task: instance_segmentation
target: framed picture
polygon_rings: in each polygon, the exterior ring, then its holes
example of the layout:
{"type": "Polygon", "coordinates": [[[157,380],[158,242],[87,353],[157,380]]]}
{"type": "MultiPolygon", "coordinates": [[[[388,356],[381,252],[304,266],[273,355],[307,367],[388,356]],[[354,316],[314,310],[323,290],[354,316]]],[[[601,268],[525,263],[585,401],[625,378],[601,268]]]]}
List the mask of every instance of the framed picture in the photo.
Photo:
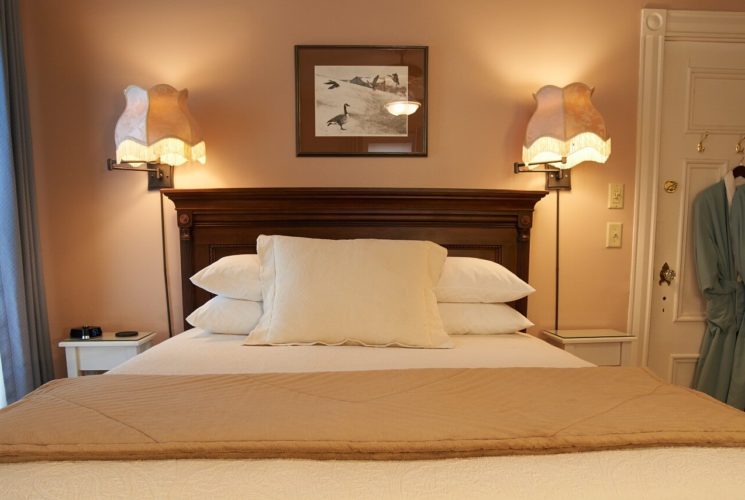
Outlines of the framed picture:
{"type": "Polygon", "coordinates": [[[298,156],[427,156],[427,64],[428,48],[423,46],[335,46],[304,45],[295,47],[296,97],[296,147],[298,156]],[[419,108],[411,114],[394,114],[391,104],[403,101],[419,103],[419,108]]]}

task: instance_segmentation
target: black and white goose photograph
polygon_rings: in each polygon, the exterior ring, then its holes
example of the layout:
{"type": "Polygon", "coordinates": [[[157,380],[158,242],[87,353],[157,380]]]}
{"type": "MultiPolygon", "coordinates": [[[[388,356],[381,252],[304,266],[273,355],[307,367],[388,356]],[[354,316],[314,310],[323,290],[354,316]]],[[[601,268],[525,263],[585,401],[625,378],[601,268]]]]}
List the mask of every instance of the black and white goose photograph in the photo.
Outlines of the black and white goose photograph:
{"type": "Polygon", "coordinates": [[[387,111],[386,104],[408,99],[408,66],[315,66],[315,136],[364,136],[399,137],[408,135],[408,120],[406,115],[396,116],[387,111]]]}
{"type": "Polygon", "coordinates": [[[297,156],[427,156],[427,72],[428,48],[424,46],[338,45],[295,45],[296,150],[297,156]]]}

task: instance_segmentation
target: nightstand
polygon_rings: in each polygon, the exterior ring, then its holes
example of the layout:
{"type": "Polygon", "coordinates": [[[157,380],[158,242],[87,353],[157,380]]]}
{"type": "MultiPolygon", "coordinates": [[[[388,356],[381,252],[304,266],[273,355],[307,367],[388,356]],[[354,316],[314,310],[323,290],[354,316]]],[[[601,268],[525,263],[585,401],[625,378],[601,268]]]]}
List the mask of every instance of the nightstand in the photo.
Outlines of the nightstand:
{"type": "Polygon", "coordinates": [[[111,369],[151,347],[156,336],[155,332],[139,332],[136,337],[115,337],[114,332],[103,332],[101,337],[90,339],[67,339],[59,342],[59,346],[65,348],[68,378],[73,378],[81,376],[83,371],[105,371],[111,369]]]}
{"type": "Polygon", "coordinates": [[[637,338],[615,330],[604,329],[561,330],[544,330],[542,334],[544,340],[582,359],[600,366],[626,366],[631,364],[630,360],[631,344],[637,338]]]}

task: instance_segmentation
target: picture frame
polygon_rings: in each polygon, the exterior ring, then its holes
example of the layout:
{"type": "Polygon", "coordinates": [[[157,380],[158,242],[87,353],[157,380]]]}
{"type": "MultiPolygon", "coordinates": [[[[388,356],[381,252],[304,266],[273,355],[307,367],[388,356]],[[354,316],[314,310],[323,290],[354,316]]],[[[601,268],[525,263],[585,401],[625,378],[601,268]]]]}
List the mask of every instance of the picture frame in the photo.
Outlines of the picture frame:
{"type": "Polygon", "coordinates": [[[296,131],[296,156],[427,156],[427,78],[428,46],[296,45],[295,50],[296,131]],[[399,101],[415,101],[421,106],[411,115],[394,115],[386,109],[386,104],[399,101]]]}

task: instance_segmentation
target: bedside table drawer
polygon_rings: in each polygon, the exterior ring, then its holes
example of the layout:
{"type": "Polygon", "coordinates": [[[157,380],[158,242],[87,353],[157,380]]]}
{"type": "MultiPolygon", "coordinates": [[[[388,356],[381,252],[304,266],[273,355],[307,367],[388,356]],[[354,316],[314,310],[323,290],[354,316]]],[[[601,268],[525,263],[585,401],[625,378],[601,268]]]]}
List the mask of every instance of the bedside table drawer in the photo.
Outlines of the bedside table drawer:
{"type": "Polygon", "coordinates": [[[94,370],[109,370],[128,360],[138,354],[138,346],[124,347],[107,347],[103,346],[95,349],[77,349],[76,352],[78,359],[78,369],[83,371],[94,370]]]}
{"type": "Polygon", "coordinates": [[[564,346],[564,350],[582,359],[600,366],[620,366],[622,363],[621,357],[622,343],[604,343],[602,344],[569,344],[564,346]]]}

